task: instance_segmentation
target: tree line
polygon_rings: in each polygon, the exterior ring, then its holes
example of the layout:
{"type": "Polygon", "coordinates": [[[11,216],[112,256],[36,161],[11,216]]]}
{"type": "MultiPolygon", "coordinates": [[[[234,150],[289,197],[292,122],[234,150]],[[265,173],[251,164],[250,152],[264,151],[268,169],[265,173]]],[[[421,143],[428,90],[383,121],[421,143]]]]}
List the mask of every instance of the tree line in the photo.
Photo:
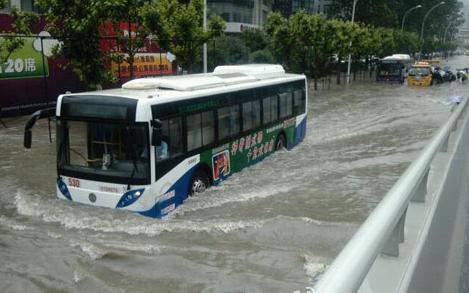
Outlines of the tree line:
{"type": "MultiPolygon", "coordinates": [[[[148,39],[154,40],[163,49],[176,55],[178,65],[190,72],[200,72],[202,68],[202,44],[208,43],[208,66],[210,70],[219,65],[252,62],[280,63],[290,72],[304,73],[309,77],[316,78],[342,70],[340,66],[350,55],[355,63],[367,63],[374,57],[381,57],[394,53],[430,52],[456,49],[456,44],[453,40],[459,24],[463,22],[461,4],[455,0],[449,0],[431,15],[426,24],[423,39],[419,35],[423,18],[428,9],[439,2],[435,0],[415,1],[377,0],[358,0],[354,23],[350,22],[353,0],[333,0],[328,12],[328,18],[322,15],[307,13],[303,8],[286,17],[276,11],[269,14],[263,28],[255,30],[248,30],[236,35],[224,34],[225,24],[222,18],[209,12],[207,30],[203,29],[203,0],[160,0],[156,1],[142,0],[37,0],[35,3],[43,13],[49,33],[60,41],[61,46],[56,48],[55,53],[68,59],[71,67],[83,82],[91,88],[112,80],[107,64],[109,58],[119,63],[125,61],[133,65],[134,58],[148,39]],[[103,38],[111,40],[119,50],[108,52],[99,49],[103,38]],[[405,28],[401,27],[404,14],[419,3],[423,8],[413,10],[406,19],[405,28]],[[112,26],[114,34],[110,35],[101,28],[104,22],[112,26]],[[128,24],[127,35],[123,32],[122,23],[128,24]]],[[[22,44],[15,36],[28,33],[28,25],[39,19],[28,13],[22,13],[14,9],[12,13],[17,25],[0,40],[0,59],[22,44]]]]}

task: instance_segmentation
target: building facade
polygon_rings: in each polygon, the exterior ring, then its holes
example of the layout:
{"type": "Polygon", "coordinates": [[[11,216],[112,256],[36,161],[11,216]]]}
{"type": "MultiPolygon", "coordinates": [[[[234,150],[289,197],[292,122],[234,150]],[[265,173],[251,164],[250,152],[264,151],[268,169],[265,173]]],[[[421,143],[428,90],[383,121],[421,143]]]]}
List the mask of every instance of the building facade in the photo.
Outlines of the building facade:
{"type": "Polygon", "coordinates": [[[458,33],[457,37],[458,43],[459,45],[464,47],[469,45],[469,5],[465,4],[464,3],[463,9],[463,13],[465,22],[458,28],[458,33]]]}
{"type": "MultiPolygon", "coordinates": [[[[302,9],[309,13],[318,13],[327,16],[329,11],[331,0],[206,0],[209,15],[212,14],[218,15],[223,18],[226,23],[226,33],[239,33],[244,30],[256,28],[262,28],[266,21],[268,13],[272,11],[279,11],[285,18],[299,10],[302,9]]],[[[8,11],[13,6],[26,11],[39,11],[34,4],[34,0],[9,0],[4,11],[8,11]]]]}
{"type": "Polygon", "coordinates": [[[220,16],[226,23],[226,33],[239,33],[246,29],[259,28],[263,26],[267,18],[268,13],[272,11],[274,0],[207,0],[207,6],[209,14],[214,14],[220,16]]]}
{"type": "Polygon", "coordinates": [[[276,11],[281,12],[284,17],[287,17],[299,10],[303,10],[311,14],[320,14],[325,16],[329,15],[332,0],[274,0],[273,10],[276,11]]]}
{"type": "Polygon", "coordinates": [[[16,7],[20,9],[20,10],[29,11],[38,11],[37,7],[34,4],[34,0],[8,0],[10,1],[6,1],[6,8],[2,10],[5,11],[9,11],[11,7],[16,7]]]}

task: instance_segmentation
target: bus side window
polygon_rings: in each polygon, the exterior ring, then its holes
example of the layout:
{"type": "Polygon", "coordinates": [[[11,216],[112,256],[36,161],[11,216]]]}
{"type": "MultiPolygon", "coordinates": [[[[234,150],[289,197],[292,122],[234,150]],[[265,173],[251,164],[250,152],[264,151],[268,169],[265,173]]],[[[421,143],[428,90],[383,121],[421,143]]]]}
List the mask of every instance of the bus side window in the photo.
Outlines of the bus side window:
{"type": "Polygon", "coordinates": [[[162,125],[162,135],[163,139],[167,145],[168,151],[168,157],[172,157],[180,153],[182,153],[183,149],[182,138],[182,121],[181,117],[177,117],[164,120],[161,121],[162,125]]]}
{"type": "Polygon", "coordinates": [[[260,124],[260,101],[258,100],[254,100],[256,101],[251,101],[243,103],[242,105],[243,115],[242,113],[243,121],[243,131],[245,131],[258,127],[260,124]]]}
{"type": "Polygon", "coordinates": [[[280,95],[280,118],[285,118],[292,115],[293,114],[292,107],[292,93],[290,92],[286,92],[281,94],[280,95]]]}
{"type": "Polygon", "coordinates": [[[197,148],[201,146],[202,146],[201,124],[201,117],[200,113],[199,113],[187,116],[186,120],[187,136],[187,150],[189,151],[197,148]]]}
{"type": "Polygon", "coordinates": [[[305,95],[303,90],[302,89],[298,89],[293,92],[294,100],[293,99],[294,105],[294,113],[295,115],[299,115],[305,113],[305,104],[306,106],[305,99],[305,95]]]}
{"type": "Polygon", "coordinates": [[[271,115],[271,121],[277,121],[278,119],[279,108],[278,105],[278,96],[276,95],[271,97],[271,115]]]}
{"type": "Polygon", "coordinates": [[[187,116],[186,120],[187,138],[187,150],[189,151],[195,149],[204,145],[208,145],[214,141],[214,126],[213,111],[206,111],[208,112],[199,113],[187,116]]]}
{"type": "Polygon", "coordinates": [[[202,141],[203,145],[207,145],[213,143],[215,139],[215,133],[214,112],[212,111],[206,111],[208,112],[204,112],[201,114],[202,118],[202,141]]]}
{"type": "Polygon", "coordinates": [[[218,132],[219,136],[218,139],[221,140],[228,137],[238,134],[240,130],[240,114],[239,105],[238,104],[226,107],[218,109],[217,115],[218,123],[218,132]]]}
{"type": "Polygon", "coordinates": [[[263,123],[266,124],[270,123],[272,121],[271,106],[271,97],[267,97],[262,100],[263,114],[263,123]]]}
{"type": "Polygon", "coordinates": [[[278,120],[278,96],[274,96],[268,97],[263,99],[262,103],[263,111],[263,122],[264,124],[268,124],[277,120],[278,120]]]}
{"type": "Polygon", "coordinates": [[[242,104],[242,108],[243,126],[243,131],[245,131],[250,129],[253,127],[252,114],[253,109],[252,108],[252,102],[246,102],[242,104]]]}

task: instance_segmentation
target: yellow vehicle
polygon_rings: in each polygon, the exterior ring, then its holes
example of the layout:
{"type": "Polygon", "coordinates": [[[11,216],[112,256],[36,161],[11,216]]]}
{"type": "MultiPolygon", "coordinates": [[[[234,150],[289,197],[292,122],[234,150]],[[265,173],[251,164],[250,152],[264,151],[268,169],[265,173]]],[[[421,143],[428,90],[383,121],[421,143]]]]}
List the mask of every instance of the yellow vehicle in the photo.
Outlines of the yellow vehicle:
{"type": "Polygon", "coordinates": [[[418,61],[420,62],[424,62],[429,64],[433,67],[435,68],[436,67],[442,67],[443,62],[442,61],[440,58],[435,58],[433,59],[423,59],[418,61]]]}
{"type": "Polygon", "coordinates": [[[428,86],[432,85],[432,65],[427,62],[416,62],[416,63],[412,65],[408,73],[407,82],[408,86],[428,86]]]}

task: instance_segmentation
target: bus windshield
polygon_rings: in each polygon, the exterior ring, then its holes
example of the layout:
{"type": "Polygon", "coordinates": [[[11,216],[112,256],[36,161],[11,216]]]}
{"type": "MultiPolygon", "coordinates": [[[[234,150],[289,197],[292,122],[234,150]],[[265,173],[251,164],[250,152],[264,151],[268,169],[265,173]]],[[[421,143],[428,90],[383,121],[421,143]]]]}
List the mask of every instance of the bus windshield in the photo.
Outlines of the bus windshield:
{"type": "Polygon", "coordinates": [[[378,74],[381,75],[387,75],[385,76],[394,75],[400,75],[401,73],[401,71],[404,66],[400,63],[383,63],[379,65],[378,74]]]}
{"type": "Polygon", "coordinates": [[[58,166],[61,173],[71,176],[81,175],[87,177],[86,175],[99,177],[104,181],[117,183],[140,184],[148,182],[150,175],[149,162],[148,123],[129,124],[65,120],[61,119],[57,123],[58,166]]]}
{"type": "Polygon", "coordinates": [[[425,76],[430,74],[430,68],[426,67],[415,67],[411,68],[408,75],[411,76],[425,76]]]}

